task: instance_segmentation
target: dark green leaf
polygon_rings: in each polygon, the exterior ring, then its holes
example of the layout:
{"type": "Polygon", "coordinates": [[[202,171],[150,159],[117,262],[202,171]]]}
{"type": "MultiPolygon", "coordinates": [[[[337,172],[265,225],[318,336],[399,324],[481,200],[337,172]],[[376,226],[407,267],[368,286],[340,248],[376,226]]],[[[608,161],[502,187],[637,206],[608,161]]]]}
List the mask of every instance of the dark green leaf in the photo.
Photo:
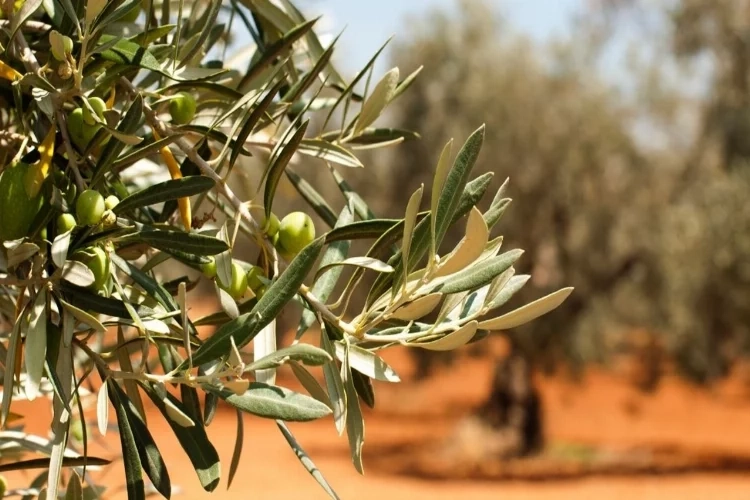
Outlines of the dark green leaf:
{"type": "MultiPolygon", "coordinates": [[[[283,87],[286,82],[284,79],[279,79],[276,83],[267,93],[260,102],[256,104],[252,111],[245,120],[239,132],[236,137],[237,144],[242,145],[254,130],[259,121],[263,116],[281,88],[283,87]]],[[[242,149],[239,147],[234,147],[230,155],[229,168],[233,167],[242,149]]]]}
{"type": "Polygon", "coordinates": [[[123,199],[113,210],[117,215],[122,214],[134,209],[160,203],[169,200],[192,196],[208,191],[215,186],[215,181],[209,177],[205,176],[189,176],[178,179],[173,179],[158,183],[136,192],[123,199]]]}
{"type": "MultiPolygon", "coordinates": [[[[45,469],[49,468],[50,462],[50,458],[37,458],[0,464],[0,472],[7,472],[20,470],[39,469],[45,469]]],[[[86,456],[82,457],[63,457],[62,462],[62,467],[80,467],[85,465],[92,466],[102,466],[109,465],[112,461],[102,458],[86,456]]]]}
{"type": "Polygon", "coordinates": [[[116,410],[119,424],[123,418],[126,422],[136,447],[140,463],[156,488],[164,497],[169,498],[171,494],[171,484],[165,463],[146,425],[141,418],[136,409],[121,387],[114,381],[108,379],[108,394],[112,403],[116,410]]]}
{"type": "Polygon", "coordinates": [[[184,384],[180,384],[181,399],[187,414],[195,423],[204,422],[197,390],[193,387],[184,384]]]}
{"type": "Polygon", "coordinates": [[[120,400],[120,396],[114,392],[113,386],[117,384],[108,380],[108,394],[116,412],[117,416],[123,463],[125,471],[126,485],[129,500],[141,500],[146,498],[138,447],[131,427],[128,413],[124,402],[120,400]]]}
{"type": "Polygon", "coordinates": [[[292,86],[284,96],[284,101],[290,103],[296,102],[299,98],[314,82],[318,77],[321,72],[329,62],[333,53],[334,46],[338,39],[338,35],[331,43],[327,49],[322,53],[312,68],[299,80],[292,86]]]}
{"type": "MultiPolygon", "coordinates": [[[[65,300],[76,307],[85,311],[91,311],[116,317],[126,319],[132,319],[123,301],[97,295],[91,292],[87,289],[63,282],[59,286],[64,293],[65,300]]],[[[144,318],[153,316],[155,312],[152,309],[142,305],[132,304],[132,306],[139,317],[144,318]]]]}
{"type": "Polygon", "coordinates": [[[187,233],[182,231],[166,230],[160,230],[148,228],[144,228],[139,234],[141,240],[155,248],[166,251],[175,250],[180,252],[191,253],[197,255],[215,255],[227,250],[229,248],[225,241],[213,237],[196,233],[187,233]]]}
{"type": "MultiPolygon", "coordinates": [[[[177,91],[182,90],[194,91],[198,89],[205,90],[222,96],[228,98],[230,102],[237,101],[242,98],[243,94],[229,87],[214,82],[202,80],[195,80],[197,81],[180,82],[170,85],[162,89],[159,93],[170,94],[177,91]]],[[[238,141],[241,143],[244,141],[238,141]]]]}
{"type": "Polygon", "coordinates": [[[149,385],[141,384],[142,388],[161,412],[188,456],[197,474],[203,488],[207,491],[212,491],[218,486],[220,478],[220,463],[218,454],[210,441],[200,420],[194,420],[195,425],[188,427],[183,426],[173,420],[167,412],[166,405],[162,398],[166,398],[181,411],[189,416],[191,411],[185,407],[171,394],[165,391],[160,395],[149,385]]]}
{"type": "MultiPolygon", "coordinates": [[[[96,185],[109,171],[112,164],[120,155],[126,145],[118,140],[110,140],[105,147],[94,170],[92,185],[96,185]]],[[[117,130],[127,135],[131,135],[135,133],[143,118],[143,98],[139,93],[134,99],[117,128],[117,130]]]]}
{"type": "Polygon", "coordinates": [[[237,425],[237,430],[235,438],[235,446],[233,450],[228,477],[227,486],[227,491],[230,488],[240,463],[244,440],[244,415],[241,410],[236,409],[237,425]]]}
{"type": "Polygon", "coordinates": [[[304,137],[309,121],[305,121],[296,129],[287,142],[279,145],[277,154],[273,156],[268,170],[264,188],[264,196],[265,214],[267,218],[270,217],[273,201],[278,183],[288,164],[298,147],[304,137]]]}
{"type": "MultiPolygon", "coordinates": [[[[120,64],[131,66],[136,66],[158,72],[161,72],[161,68],[157,60],[149,50],[142,47],[138,44],[128,40],[122,39],[112,47],[104,51],[99,54],[104,60],[120,64]]],[[[101,37],[102,42],[108,41],[106,34],[101,37]]]]}
{"type": "Polygon", "coordinates": [[[353,383],[357,394],[368,407],[373,408],[375,407],[375,397],[374,390],[371,379],[358,371],[352,370],[351,374],[353,383]]]}

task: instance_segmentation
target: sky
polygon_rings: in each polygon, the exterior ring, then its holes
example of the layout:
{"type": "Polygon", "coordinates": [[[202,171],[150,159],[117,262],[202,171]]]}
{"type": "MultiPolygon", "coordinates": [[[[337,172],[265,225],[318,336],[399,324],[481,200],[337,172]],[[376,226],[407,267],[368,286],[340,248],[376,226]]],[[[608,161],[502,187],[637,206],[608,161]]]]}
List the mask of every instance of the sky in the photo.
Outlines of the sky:
{"type": "MultiPolygon", "coordinates": [[[[344,31],[336,50],[337,65],[345,75],[350,75],[366,63],[371,55],[391,36],[403,32],[406,16],[436,7],[450,9],[456,5],[456,0],[379,0],[375,1],[355,0],[298,0],[297,5],[310,17],[321,15],[320,26],[321,30],[335,34],[344,31]]],[[[551,38],[564,35],[569,24],[568,22],[574,11],[581,6],[584,0],[488,0],[516,29],[540,41],[545,41],[551,38]]],[[[386,69],[381,66],[375,71],[386,69]]],[[[386,58],[380,58],[385,65],[386,58]]]]}

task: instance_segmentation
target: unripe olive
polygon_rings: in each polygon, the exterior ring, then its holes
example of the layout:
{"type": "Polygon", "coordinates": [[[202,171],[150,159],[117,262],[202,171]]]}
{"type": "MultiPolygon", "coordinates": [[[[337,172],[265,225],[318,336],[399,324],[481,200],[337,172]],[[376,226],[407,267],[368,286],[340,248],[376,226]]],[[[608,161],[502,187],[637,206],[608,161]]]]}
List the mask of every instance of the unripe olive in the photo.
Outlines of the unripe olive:
{"type": "Polygon", "coordinates": [[[99,247],[91,247],[84,250],[80,250],[74,254],[73,259],[86,265],[92,272],[94,276],[94,283],[89,287],[93,290],[100,290],[104,289],[110,274],[110,264],[109,257],[105,251],[99,247]]]}
{"type": "Polygon", "coordinates": [[[104,199],[106,209],[108,210],[112,210],[119,204],[120,200],[117,196],[113,195],[109,195],[104,199]]]}
{"type": "Polygon", "coordinates": [[[0,174],[0,241],[15,240],[26,236],[29,232],[32,223],[43,206],[44,200],[41,192],[32,198],[28,196],[25,186],[25,178],[31,166],[20,162],[14,165],[6,167],[0,174]]]}
{"type": "Polygon", "coordinates": [[[200,268],[202,273],[208,278],[214,278],[217,274],[217,268],[215,259],[212,257],[210,257],[211,260],[207,263],[201,264],[200,268]]]}
{"type": "Polygon", "coordinates": [[[262,285],[256,290],[254,289],[253,291],[255,295],[257,300],[259,300],[263,297],[266,292],[267,287],[265,286],[267,285],[262,285]]]}
{"type": "Polygon", "coordinates": [[[4,476],[0,475],[0,498],[4,497],[5,494],[7,490],[8,484],[6,479],[4,476]]]}
{"type": "Polygon", "coordinates": [[[280,223],[279,230],[279,238],[278,243],[284,251],[294,255],[298,253],[315,239],[315,229],[314,224],[310,216],[303,212],[292,212],[283,218],[280,223]]]}
{"type": "Polygon", "coordinates": [[[180,92],[174,98],[169,101],[169,112],[172,118],[172,122],[179,125],[183,125],[191,122],[195,116],[196,108],[196,103],[195,99],[190,93],[180,92]]]}
{"type": "Polygon", "coordinates": [[[79,418],[70,423],[70,434],[77,442],[82,442],[84,437],[83,434],[83,423],[79,418]]]}
{"type": "MultiPolygon", "coordinates": [[[[102,98],[96,97],[92,97],[87,100],[89,104],[97,116],[100,120],[104,120],[104,113],[107,109],[106,104],[102,98]]],[[[91,111],[90,112],[87,106],[82,107],[83,111],[83,119],[85,124],[89,125],[93,125],[97,124],[97,121],[91,111]]]]}
{"type": "Polygon", "coordinates": [[[82,225],[88,226],[98,224],[101,220],[106,208],[104,199],[98,191],[89,189],[82,192],[79,196],[76,202],[76,214],[78,222],[82,225]]]}
{"type": "Polygon", "coordinates": [[[261,224],[263,230],[271,239],[279,232],[280,222],[277,216],[273,213],[271,213],[270,217],[266,219],[265,216],[261,224]]]}
{"type": "Polygon", "coordinates": [[[85,150],[88,145],[101,127],[99,124],[90,125],[85,122],[84,117],[84,112],[82,108],[75,108],[67,118],[68,132],[72,141],[82,150],[85,150]]]}
{"type": "Polygon", "coordinates": [[[57,221],[57,230],[58,234],[62,234],[67,232],[71,230],[76,227],[77,223],[75,217],[71,214],[67,213],[63,213],[58,216],[57,221]]]}
{"type": "Polygon", "coordinates": [[[257,294],[257,290],[264,286],[264,284],[260,277],[266,277],[261,267],[253,265],[247,273],[247,278],[248,286],[257,294]]]}
{"type": "Polygon", "coordinates": [[[246,293],[248,286],[247,274],[239,263],[232,261],[231,283],[226,287],[219,282],[219,286],[228,293],[233,298],[237,300],[241,299],[246,293]]]}

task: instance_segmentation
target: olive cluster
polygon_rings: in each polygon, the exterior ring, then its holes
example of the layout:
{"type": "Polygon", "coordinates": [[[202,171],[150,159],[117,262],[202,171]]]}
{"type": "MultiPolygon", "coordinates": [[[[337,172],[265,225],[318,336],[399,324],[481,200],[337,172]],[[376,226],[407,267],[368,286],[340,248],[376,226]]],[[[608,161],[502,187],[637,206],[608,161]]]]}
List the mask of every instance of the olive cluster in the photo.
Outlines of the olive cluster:
{"type": "MultiPolygon", "coordinates": [[[[310,216],[303,212],[292,212],[280,220],[274,213],[260,223],[265,234],[274,245],[281,256],[288,260],[292,258],[315,239],[315,226],[310,216]]],[[[231,278],[230,283],[226,284],[217,279],[217,284],[233,298],[238,300],[245,296],[249,288],[257,298],[262,297],[266,290],[267,275],[262,268],[256,265],[252,265],[247,268],[234,259],[232,263],[231,278]]],[[[205,276],[216,279],[217,273],[216,261],[212,259],[207,263],[201,266],[201,270],[205,276]]]]}

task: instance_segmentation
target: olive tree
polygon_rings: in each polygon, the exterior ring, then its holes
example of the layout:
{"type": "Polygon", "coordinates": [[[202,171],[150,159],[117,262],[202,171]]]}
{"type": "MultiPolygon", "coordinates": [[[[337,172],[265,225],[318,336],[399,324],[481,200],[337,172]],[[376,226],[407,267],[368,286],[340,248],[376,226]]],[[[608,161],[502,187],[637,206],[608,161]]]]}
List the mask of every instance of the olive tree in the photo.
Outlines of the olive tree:
{"type": "Polygon", "coordinates": [[[85,467],[107,465],[107,458],[88,455],[84,408],[95,405],[98,431],[106,434],[110,417],[116,419],[129,498],[144,498],[144,472],[160,495],[171,496],[168,466],[146,424],[149,400],[173,430],[206,490],[215,490],[220,480],[220,459],[206,432],[220,404],[236,409],[239,435],[227,476],[230,484],[242,454],[241,428],[245,415],[274,420],[301,462],[333,498],[335,494],[285,424],[332,416],[332,425],[349,439],[353,464],[361,473],[365,430],[360,404],[374,405],[373,381],[398,382],[400,378],[378,353],[394,345],[433,351],[453,350],[495,331],[521,325],[558,307],[572,290],[566,287],[511,311],[499,310],[528,278],[513,268],[523,251],[503,249],[501,237],[490,234],[508,204],[502,190],[489,195],[485,211],[476,206],[488,193],[492,173],[471,176],[485,137],[484,125],[471,133],[460,148],[444,147],[431,177],[432,195],[423,201],[423,185],[401,200],[402,217],[379,219],[340,174],[344,168],[366,176],[358,150],[392,147],[414,134],[378,126],[380,114],[417,79],[418,70],[403,77],[397,68],[376,76],[372,70],[377,54],[349,81],[331,65],[335,42],[324,47],[309,20],[288,0],[161,2],[129,0],[30,0],[2,3],[0,73],[0,233],[0,326],[3,385],[0,419],[3,456],[14,453],[4,470],[44,468],[27,491],[56,499],[64,485],[70,498],[81,498],[85,490],[97,488],[85,467]],[[51,438],[33,437],[14,427],[16,401],[46,398],[52,407],[51,438]],[[303,309],[293,342],[278,346],[275,320],[291,303],[303,309]],[[309,209],[276,217],[285,178],[309,209]],[[206,282],[217,298],[217,310],[198,318],[193,309],[206,282]],[[336,181],[342,197],[324,198],[315,187],[320,167],[336,181]],[[276,384],[276,370],[288,365],[307,395],[276,384]],[[441,242],[453,226],[465,235],[455,247],[443,253],[441,242]],[[351,296],[365,282],[369,287],[362,310],[349,307],[351,296]],[[257,180],[246,195],[237,194],[236,176],[257,180]],[[227,54],[241,31],[252,43],[227,54]],[[352,242],[367,242],[367,250],[354,254],[352,242]],[[311,168],[295,169],[306,160],[311,168]]]}

